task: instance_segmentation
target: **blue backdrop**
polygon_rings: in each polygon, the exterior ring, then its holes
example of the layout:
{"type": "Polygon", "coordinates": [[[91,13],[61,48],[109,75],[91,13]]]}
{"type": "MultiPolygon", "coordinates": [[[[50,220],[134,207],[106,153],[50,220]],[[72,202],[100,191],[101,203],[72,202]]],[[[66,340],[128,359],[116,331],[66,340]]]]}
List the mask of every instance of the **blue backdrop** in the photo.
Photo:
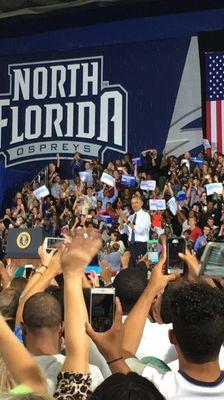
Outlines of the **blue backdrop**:
{"type": "MultiPolygon", "coordinates": [[[[9,107],[4,108],[2,118],[9,118],[8,125],[2,129],[2,135],[0,174],[1,182],[0,209],[5,205],[12,193],[16,191],[24,180],[32,178],[42,167],[48,163],[47,157],[35,153],[26,158],[17,159],[26,162],[15,166],[15,161],[10,163],[8,149],[17,147],[16,143],[11,145],[11,113],[10,106],[16,106],[12,101],[12,95],[2,95],[10,90],[9,83],[8,64],[22,64],[46,61],[53,61],[57,66],[57,60],[90,57],[103,56],[103,78],[106,87],[114,85],[121,85],[128,94],[128,101],[127,114],[122,113],[124,134],[124,126],[127,122],[128,141],[124,150],[130,150],[134,156],[138,155],[140,150],[146,147],[156,147],[161,151],[165,145],[170,125],[190,43],[191,37],[201,31],[220,29],[224,28],[224,10],[212,10],[208,11],[128,20],[68,29],[62,29],[24,37],[0,39],[0,87],[1,99],[10,99],[9,107]]],[[[19,108],[19,123],[22,131],[25,107],[36,104],[41,105],[40,101],[24,101],[20,100],[17,104],[19,108]]],[[[116,158],[119,154],[112,150],[106,150],[104,160],[116,158]]],[[[113,118],[114,104],[109,106],[109,117],[113,118]]],[[[96,144],[98,141],[79,139],[84,143],[89,142],[96,144]]],[[[107,148],[113,141],[113,137],[109,136],[107,148]]],[[[96,117],[96,131],[100,122],[96,117]]],[[[97,108],[99,105],[99,98],[95,98],[97,108]]],[[[52,151],[51,156],[54,160],[56,152],[52,151]]],[[[72,156],[67,154],[62,154],[62,158],[72,156]]],[[[23,146],[30,142],[24,139],[23,146]]],[[[57,136],[53,130],[53,140],[57,136]]],[[[64,162],[65,171],[68,164],[64,162]]],[[[84,100],[93,100],[88,97],[84,100]]],[[[35,138],[32,143],[38,142],[35,138]]]]}

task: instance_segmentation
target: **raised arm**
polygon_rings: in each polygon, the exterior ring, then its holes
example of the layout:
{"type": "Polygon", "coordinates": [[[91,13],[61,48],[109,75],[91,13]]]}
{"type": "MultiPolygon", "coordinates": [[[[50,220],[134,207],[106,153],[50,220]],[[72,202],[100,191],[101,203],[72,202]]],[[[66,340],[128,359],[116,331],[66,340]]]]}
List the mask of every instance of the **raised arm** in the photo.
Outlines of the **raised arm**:
{"type": "Polygon", "coordinates": [[[61,273],[60,266],[60,254],[56,252],[52,257],[51,261],[49,263],[47,268],[44,266],[38,268],[26,287],[24,291],[24,295],[21,297],[17,311],[16,318],[16,325],[22,322],[22,317],[24,305],[27,300],[33,295],[37,293],[42,292],[49,286],[51,282],[57,275],[61,273]]]}
{"type": "Polygon", "coordinates": [[[153,302],[155,298],[161,294],[164,290],[169,281],[176,280],[176,274],[167,275],[163,275],[162,269],[167,257],[163,253],[162,257],[158,263],[154,268],[147,286],[143,293],[140,297],[138,301],[132,309],[124,323],[124,328],[123,349],[129,354],[135,355],[141,340],[146,320],[147,319],[153,302]]]}
{"type": "Polygon", "coordinates": [[[57,156],[57,168],[61,167],[60,166],[60,155],[58,152],[56,158],[57,156]]]}
{"type": "Polygon", "coordinates": [[[82,278],[86,267],[100,249],[102,244],[101,237],[98,232],[90,232],[79,229],[76,237],[69,246],[68,250],[64,252],[61,258],[61,262],[64,278],[64,294],[65,316],[65,330],[66,352],[66,359],[63,367],[63,371],[70,372],[76,372],[86,374],[89,372],[89,339],[86,333],[85,325],[88,321],[88,317],[82,289],[82,278]]]}
{"type": "Polygon", "coordinates": [[[7,288],[9,285],[11,280],[3,263],[0,260],[0,278],[3,289],[7,288]]]}
{"type": "Polygon", "coordinates": [[[28,386],[32,391],[37,392],[43,392],[47,391],[47,387],[46,382],[42,375],[38,366],[34,359],[29,353],[26,349],[19,341],[11,330],[6,323],[3,317],[0,315],[0,352],[2,357],[6,364],[8,369],[14,380],[18,384],[23,384],[28,386]]]}

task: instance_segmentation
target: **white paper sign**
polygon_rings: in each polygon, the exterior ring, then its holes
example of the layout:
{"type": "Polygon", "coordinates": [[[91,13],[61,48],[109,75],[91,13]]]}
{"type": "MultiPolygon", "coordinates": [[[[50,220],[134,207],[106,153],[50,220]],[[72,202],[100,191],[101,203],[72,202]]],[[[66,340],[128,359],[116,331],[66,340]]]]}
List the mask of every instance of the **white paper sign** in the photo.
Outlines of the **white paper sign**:
{"type": "Polygon", "coordinates": [[[85,171],[81,171],[80,173],[79,171],[79,176],[81,181],[84,182],[86,182],[88,179],[89,173],[85,171]]]}
{"type": "Polygon", "coordinates": [[[167,203],[167,207],[168,206],[170,210],[173,215],[176,215],[178,207],[177,208],[177,204],[175,198],[176,197],[172,197],[167,203]]]}
{"type": "Polygon", "coordinates": [[[205,149],[206,148],[211,148],[211,146],[208,140],[209,139],[203,139],[202,143],[205,149]]]}
{"type": "Polygon", "coordinates": [[[166,201],[163,199],[150,199],[149,202],[149,207],[151,211],[164,210],[166,209],[166,201]]]}
{"type": "Polygon", "coordinates": [[[184,164],[186,164],[187,168],[190,169],[190,163],[188,159],[182,159],[181,162],[181,166],[184,164]]]}
{"type": "Polygon", "coordinates": [[[115,185],[115,179],[110,175],[106,173],[103,173],[101,177],[101,182],[105,183],[110,186],[114,187],[115,185]]]}
{"type": "Polygon", "coordinates": [[[143,180],[142,182],[141,180],[140,188],[143,190],[147,190],[147,191],[151,190],[151,191],[155,190],[156,186],[156,181],[154,180],[143,180]]]}
{"type": "Polygon", "coordinates": [[[223,193],[223,187],[222,183],[213,183],[205,185],[206,187],[207,196],[214,194],[214,193],[221,194],[223,193]]]}
{"type": "Polygon", "coordinates": [[[33,191],[35,197],[39,200],[42,198],[43,198],[49,195],[49,191],[47,187],[45,186],[47,185],[44,185],[39,188],[35,190],[34,189],[34,193],[33,191]]]}

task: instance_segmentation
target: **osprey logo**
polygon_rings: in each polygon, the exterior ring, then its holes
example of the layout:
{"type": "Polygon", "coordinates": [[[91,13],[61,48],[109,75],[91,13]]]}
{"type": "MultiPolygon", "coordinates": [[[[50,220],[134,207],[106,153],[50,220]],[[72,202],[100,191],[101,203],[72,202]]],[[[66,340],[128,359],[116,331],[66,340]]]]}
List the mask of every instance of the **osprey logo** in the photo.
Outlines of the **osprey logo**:
{"type": "Polygon", "coordinates": [[[103,56],[87,58],[50,61],[45,61],[37,63],[11,64],[8,69],[10,79],[9,86],[9,93],[0,95],[0,152],[4,155],[6,167],[36,160],[51,159],[54,154],[60,153],[62,159],[72,158],[75,151],[79,151],[85,158],[98,157],[103,160],[107,148],[124,154],[127,150],[128,93],[120,84],[111,84],[103,81],[103,56]]]}

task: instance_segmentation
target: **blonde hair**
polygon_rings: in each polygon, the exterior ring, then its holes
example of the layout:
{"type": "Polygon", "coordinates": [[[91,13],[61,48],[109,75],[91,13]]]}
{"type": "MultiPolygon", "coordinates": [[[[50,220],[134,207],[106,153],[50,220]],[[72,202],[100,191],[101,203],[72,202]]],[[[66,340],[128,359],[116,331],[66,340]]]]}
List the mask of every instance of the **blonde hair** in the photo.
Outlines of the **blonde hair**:
{"type": "Polygon", "coordinates": [[[35,393],[14,394],[0,394],[0,400],[54,400],[54,398],[50,395],[47,393],[37,393],[33,392],[35,393]]]}
{"type": "Polygon", "coordinates": [[[0,386],[1,392],[5,392],[6,393],[10,392],[10,390],[14,388],[16,384],[11,375],[4,361],[0,354],[0,386]]]}

